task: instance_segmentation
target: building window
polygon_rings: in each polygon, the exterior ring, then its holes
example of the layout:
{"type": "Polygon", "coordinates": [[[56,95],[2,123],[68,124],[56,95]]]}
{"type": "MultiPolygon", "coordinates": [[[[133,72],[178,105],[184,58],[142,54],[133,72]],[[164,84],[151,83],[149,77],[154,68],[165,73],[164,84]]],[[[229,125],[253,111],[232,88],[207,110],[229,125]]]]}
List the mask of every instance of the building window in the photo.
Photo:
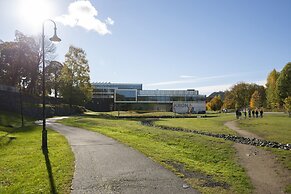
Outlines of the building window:
{"type": "Polygon", "coordinates": [[[115,101],[118,102],[136,102],[137,100],[137,90],[133,89],[118,89],[116,90],[116,94],[115,98],[116,97],[115,101]]]}

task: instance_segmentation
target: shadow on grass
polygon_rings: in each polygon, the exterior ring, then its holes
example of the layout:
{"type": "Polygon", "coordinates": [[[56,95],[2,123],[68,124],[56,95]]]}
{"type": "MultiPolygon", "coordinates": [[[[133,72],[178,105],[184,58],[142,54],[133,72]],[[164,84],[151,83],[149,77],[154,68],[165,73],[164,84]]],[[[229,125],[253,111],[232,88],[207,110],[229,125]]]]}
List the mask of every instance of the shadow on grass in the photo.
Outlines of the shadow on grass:
{"type": "Polygon", "coordinates": [[[6,135],[0,137],[0,146],[3,145],[7,145],[12,142],[12,141],[16,139],[16,137],[11,136],[7,136],[10,134],[6,134],[6,135]]]}
{"type": "Polygon", "coordinates": [[[57,194],[56,188],[53,176],[52,169],[49,157],[49,154],[47,149],[44,149],[42,150],[45,158],[46,166],[48,174],[50,186],[50,193],[55,194],[57,194]]]}

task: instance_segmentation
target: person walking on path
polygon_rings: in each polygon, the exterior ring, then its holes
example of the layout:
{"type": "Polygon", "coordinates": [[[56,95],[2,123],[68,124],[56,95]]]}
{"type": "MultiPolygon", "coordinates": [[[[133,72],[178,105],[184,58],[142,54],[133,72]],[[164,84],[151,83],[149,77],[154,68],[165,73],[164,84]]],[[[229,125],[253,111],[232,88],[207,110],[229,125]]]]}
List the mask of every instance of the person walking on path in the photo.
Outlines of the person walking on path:
{"type": "Polygon", "coordinates": [[[255,114],[256,114],[256,118],[258,118],[258,113],[259,115],[258,109],[256,109],[255,114]]]}
{"type": "Polygon", "coordinates": [[[251,111],[252,110],[248,109],[248,114],[249,120],[251,117],[251,111]]]}
{"type": "Polygon", "coordinates": [[[237,108],[236,113],[236,118],[239,119],[239,114],[240,112],[237,108]]]}
{"type": "Polygon", "coordinates": [[[255,110],[252,110],[252,117],[255,118],[255,110]]]}

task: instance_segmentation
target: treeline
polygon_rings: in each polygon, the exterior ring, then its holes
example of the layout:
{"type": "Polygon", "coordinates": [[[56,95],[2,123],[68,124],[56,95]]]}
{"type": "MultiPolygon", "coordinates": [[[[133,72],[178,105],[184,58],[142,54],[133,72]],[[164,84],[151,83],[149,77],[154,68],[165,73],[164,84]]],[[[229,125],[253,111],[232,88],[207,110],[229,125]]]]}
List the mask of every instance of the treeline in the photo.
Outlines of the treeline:
{"type": "Polygon", "coordinates": [[[287,112],[291,113],[291,63],[287,63],[280,73],[275,69],[268,74],[266,86],[261,86],[256,84],[243,82],[233,85],[230,90],[224,92],[223,101],[220,95],[214,96],[207,104],[207,109],[210,110],[233,109],[244,109],[248,108],[252,109],[265,108],[275,111],[285,108],[287,112]]]}
{"type": "Polygon", "coordinates": [[[85,51],[83,49],[72,46],[71,45],[65,57],[65,61],[62,63],[54,60],[56,48],[49,40],[45,40],[45,69],[43,70],[41,65],[43,61],[41,46],[41,38],[37,37],[27,36],[17,30],[15,33],[15,40],[7,42],[0,41],[0,84],[20,88],[23,92],[27,94],[38,96],[42,95],[42,76],[45,72],[46,82],[46,95],[50,95],[56,98],[63,98],[63,101],[71,105],[84,105],[87,101],[91,100],[92,92],[89,73],[90,73],[88,62],[85,51]]]}

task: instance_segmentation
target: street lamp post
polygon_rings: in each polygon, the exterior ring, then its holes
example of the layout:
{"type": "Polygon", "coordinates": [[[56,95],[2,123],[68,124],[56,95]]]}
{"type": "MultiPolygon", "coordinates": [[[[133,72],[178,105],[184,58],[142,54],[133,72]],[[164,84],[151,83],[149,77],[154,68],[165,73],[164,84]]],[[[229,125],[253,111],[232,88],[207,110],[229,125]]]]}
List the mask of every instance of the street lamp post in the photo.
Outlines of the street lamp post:
{"type": "Polygon", "coordinates": [[[50,21],[54,24],[54,36],[49,39],[50,41],[55,42],[59,42],[62,40],[57,36],[56,32],[57,28],[56,29],[56,24],[53,20],[49,19],[46,19],[42,24],[42,52],[43,68],[42,66],[43,71],[42,82],[43,82],[42,86],[43,104],[42,108],[43,110],[43,121],[42,138],[42,148],[43,150],[47,150],[48,149],[47,144],[47,137],[46,122],[45,105],[46,104],[45,97],[45,48],[44,43],[45,39],[44,30],[44,26],[45,22],[50,21]]]}
{"type": "Polygon", "coordinates": [[[20,88],[19,92],[20,90],[20,105],[21,119],[22,127],[24,127],[24,123],[23,112],[23,97],[22,99],[24,87],[24,83],[26,79],[26,77],[21,77],[20,88]]]}

